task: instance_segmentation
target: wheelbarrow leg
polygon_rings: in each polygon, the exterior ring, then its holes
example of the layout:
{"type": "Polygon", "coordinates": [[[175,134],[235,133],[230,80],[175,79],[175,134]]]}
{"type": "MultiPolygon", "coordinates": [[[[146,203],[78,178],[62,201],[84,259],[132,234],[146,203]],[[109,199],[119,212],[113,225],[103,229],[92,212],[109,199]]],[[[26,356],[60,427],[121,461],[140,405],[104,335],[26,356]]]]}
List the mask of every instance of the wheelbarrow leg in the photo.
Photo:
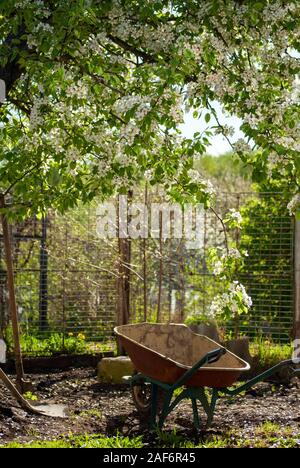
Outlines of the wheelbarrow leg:
{"type": "Polygon", "coordinates": [[[162,429],[164,423],[167,417],[170,412],[170,409],[174,409],[169,407],[172,399],[173,393],[173,391],[171,390],[167,392],[164,398],[164,401],[162,411],[159,420],[159,428],[162,429]]]}
{"type": "Polygon", "coordinates": [[[150,427],[152,427],[152,428],[156,426],[157,406],[158,402],[158,387],[156,384],[152,383],[151,386],[151,406],[150,423],[150,427]]]}
{"type": "Polygon", "coordinates": [[[198,430],[200,429],[200,423],[198,411],[197,404],[197,402],[195,398],[191,398],[193,413],[193,419],[194,425],[197,431],[198,430]]]}
{"type": "Polygon", "coordinates": [[[210,404],[209,413],[207,419],[206,427],[209,428],[213,420],[216,404],[218,397],[218,391],[215,387],[214,389],[213,387],[211,400],[210,404]]]}
{"type": "Polygon", "coordinates": [[[200,388],[199,390],[198,388],[198,399],[199,399],[204,410],[207,416],[207,421],[205,425],[207,429],[211,424],[213,420],[214,413],[216,404],[218,397],[218,393],[217,389],[213,388],[212,393],[211,399],[210,403],[209,401],[205,393],[205,392],[204,388],[200,388]]]}

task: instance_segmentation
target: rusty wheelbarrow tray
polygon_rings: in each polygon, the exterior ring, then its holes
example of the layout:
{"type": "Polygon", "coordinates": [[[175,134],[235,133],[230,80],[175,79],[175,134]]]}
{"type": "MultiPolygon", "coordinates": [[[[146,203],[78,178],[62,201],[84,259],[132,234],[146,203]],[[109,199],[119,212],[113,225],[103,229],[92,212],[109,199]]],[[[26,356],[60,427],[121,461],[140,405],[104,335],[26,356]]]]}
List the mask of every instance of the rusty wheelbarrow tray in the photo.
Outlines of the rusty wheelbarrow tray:
{"type": "Polygon", "coordinates": [[[300,363],[293,360],[284,361],[235,389],[228,388],[239,378],[242,373],[250,369],[250,365],[208,337],[196,334],[183,324],[159,324],[141,323],[143,324],[125,325],[116,327],[115,332],[132,361],[137,371],[136,375],[127,379],[132,387],[133,399],[140,413],[148,417],[151,426],[155,426],[159,415],[159,427],[162,427],[166,418],[182,399],[187,398],[191,399],[195,426],[199,430],[200,424],[197,406],[197,402],[200,402],[207,416],[207,426],[211,424],[217,400],[221,394],[236,395],[248,389],[253,385],[275,373],[282,367],[300,363]],[[208,398],[205,388],[211,388],[211,399],[208,398]],[[174,391],[182,387],[181,391],[173,398],[174,391]]]}

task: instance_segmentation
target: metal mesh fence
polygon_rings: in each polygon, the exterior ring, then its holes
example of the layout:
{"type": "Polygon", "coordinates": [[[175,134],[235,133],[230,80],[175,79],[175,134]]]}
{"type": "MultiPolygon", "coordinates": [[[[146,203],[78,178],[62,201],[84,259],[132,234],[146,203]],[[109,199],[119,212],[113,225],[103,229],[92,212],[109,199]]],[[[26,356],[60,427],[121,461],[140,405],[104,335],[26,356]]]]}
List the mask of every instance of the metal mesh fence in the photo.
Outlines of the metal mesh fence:
{"type": "MultiPolygon", "coordinates": [[[[92,352],[96,350],[109,350],[114,347],[113,328],[117,321],[120,291],[117,284],[120,279],[118,241],[98,239],[96,232],[96,204],[87,208],[81,207],[63,217],[50,214],[42,221],[30,220],[13,228],[16,287],[23,350],[25,354],[45,355],[59,352],[92,352]]],[[[235,230],[228,232],[230,244],[249,252],[244,268],[239,273],[239,279],[246,287],[253,300],[253,307],[248,318],[240,318],[239,331],[252,337],[263,336],[278,341],[287,341],[290,336],[293,320],[294,298],[294,229],[293,222],[286,210],[287,203],[280,194],[260,194],[241,193],[221,195],[216,208],[220,216],[225,216],[229,209],[241,210],[245,222],[241,235],[235,230]]],[[[207,312],[214,297],[223,290],[223,284],[210,271],[207,264],[207,252],[210,247],[224,248],[224,234],[221,223],[210,210],[203,213],[203,247],[199,249],[188,249],[184,240],[139,239],[130,241],[130,264],[126,265],[130,290],[129,321],[184,321],[187,316],[207,312]]],[[[0,241],[0,323],[2,332],[9,338],[8,304],[3,246],[0,241]]],[[[160,197],[160,193],[148,194],[148,204],[160,197]]],[[[228,331],[235,325],[229,322],[228,331]]]]}
{"type": "MultiPolygon", "coordinates": [[[[110,350],[115,345],[112,341],[112,333],[116,315],[116,276],[113,258],[116,254],[113,249],[104,248],[103,241],[96,236],[96,209],[82,209],[80,213],[75,212],[61,218],[51,214],[44,220],[40,222],[33,221],[26,236],[22,234],[17,238],[14,231],[14,255],[16,292],[23,350],[24,354],[46,355],[64,352],[88,352],[110,350]],[[39,227],[34,232],[34,225],[39,227]]],[[[3,247],[1,244],[0,293],[0,307],[1,327],[9,342],[12,337],[8,323],[8,305],[3,247]]]]}
{"type": "MultiPolygon", "coordinates": [[[[235,194],[223,194],[217,202],[217,212],[224,218],[229,209],[240,210],[244,219],[242,231],[234,230],[227,232],[228,241],[231,246],[249,253],[244,267],[237,274],[237,278],[246,288],[253,300],[253,306],[248,317],[240,317],[238,328],[239,332],[252,338],[260,336],[282,342],[290,340],[293,323],[294,303],[294,221],[287,212],[287,202],[280,193],[239,193],[235,194]]],[[[207,264],[208,251],[212,247],[225,248],[225,239],[222,225],[213,212],[207,210],[203,215],[203,248],[195,250],[186,249],[184,241],[164,243],[161,256],[157,243],[150,239],[146,241],[147,245],[147,265],[148,269],[147,292],[147,301],[148,319],[153,320],[157,319],[158,303],[159,264],[162,257],[163,269],[163,293],[161,299],[161,314],[164,320],[183,321],[187,316],[199,314],[206,315],[215,296],[224,290],[222,281],[213,275],[207,264]]],[[[141,283],[132,277],[132,288],[133,292],[131,301],[132,321],[139,320],[145,307],[145,300],[142,302],[141,283]]],[[[142,258],[140,250],[135,249],[132,262],[142,265],[142,258]]],[[[227,333],[237,327],[235,323],[228,321],[226,328],[227,333]]],[[[142,266],[138,272],[143,276],[142,266]]]]}

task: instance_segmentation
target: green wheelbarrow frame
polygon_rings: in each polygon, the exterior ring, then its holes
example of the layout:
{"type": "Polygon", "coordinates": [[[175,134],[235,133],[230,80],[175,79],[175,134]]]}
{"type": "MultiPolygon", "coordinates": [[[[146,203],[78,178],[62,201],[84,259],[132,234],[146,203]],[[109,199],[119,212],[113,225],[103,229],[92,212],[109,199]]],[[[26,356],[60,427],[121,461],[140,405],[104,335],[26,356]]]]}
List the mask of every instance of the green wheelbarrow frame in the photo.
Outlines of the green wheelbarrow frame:
{"type": "MultiPolygon", "coordinates": [[[[158,427],[161,429],[167,417],[177,406],[183,399],[190,399],[192,404],[194,425],[197,430],[201,428],[198,410],[198,401],[200,403],[205,412],[207,417],[206,428],[210,426],[213,420],[216,404],[219,397],[223,395],[235,396],[249,389],[257,383],[269,377],[282,368],[300,364],[300,359],[288,360],[283,361],[234,389],[228,388],[212,388],[211,398],[208,397],[205,391],[207,387],[184,387],[186,383],[199,369],[205,365],[218,361],[222,355],[226,353],[226,348],[218,348],[209,352],[189,369],[173,384],[167,384],[140,373],[124,379],[132,385],[151,384],[151,413],[149,421],[150,428],[158,427]],[[161,412],[157,422],[158,412],[158,393],[160,387],[164,392],[164,397],[161,412]],[[181,387],[184,388],[180,392],[174,399],[174,392],[181,387]]],[[[300,374],[300,369],[294,370],[295,375],[300,374]]]]}

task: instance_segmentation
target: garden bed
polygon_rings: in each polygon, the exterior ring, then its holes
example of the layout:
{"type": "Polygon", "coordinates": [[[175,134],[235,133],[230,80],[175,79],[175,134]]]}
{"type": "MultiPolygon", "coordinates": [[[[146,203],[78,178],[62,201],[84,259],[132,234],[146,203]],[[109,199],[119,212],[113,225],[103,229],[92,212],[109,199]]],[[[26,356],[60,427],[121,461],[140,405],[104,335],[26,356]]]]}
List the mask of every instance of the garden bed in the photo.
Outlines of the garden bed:
{"type": "Polygon", "coordinates": [[[201,434],[200,439],[196,439],[192,424],[192,413],[190,403],[185,401],[169,416],[162,435],[151,434],[139,420],[128,387],[121,385],[101,385],[97,383],[96,374],[94,368],[87,368],[52,372],[48,374],[35,374],[30,376],[35,385],[33,393],[38,399],[67,404],[69,417],[65,419],[53,419],[41,416],[32,416],[21,410],[0,384],[0,445],[11,443],[41,443],[45,440],[50,441],[52,445],[78,446],[86,444],[93,446],[103,446],[103,436],[111,444],[133,444],[153,447],[160,446],[192,446],[196,444],[211,446],[300,446],[300,381],[295,377],[288,386],[271,383],[261,383],[244,395],[234,399],[221,399],[217,409],[215,419],[211,429],[201,434]]]}
{"type": "MultiPolygon", "coordinates": [[[[23,359],[23,364],[25,372],[33,373],[35,374],[40,372],[40,371],[61,369],[60,370],[77,367],[96,367],[101,358],[106,357],[111,357],[115,354],[112,352],[104,352],[106,353],[92,354],[86,354],[64,355],[64,354],[55,356],[35,357],[28,357],[23,359]]],[[[9,372],[14,372],[15,368],[15,364],[13,360],[9,359],[6,364],[0,364],[0,366],[4,371],[9,372]]]]}

